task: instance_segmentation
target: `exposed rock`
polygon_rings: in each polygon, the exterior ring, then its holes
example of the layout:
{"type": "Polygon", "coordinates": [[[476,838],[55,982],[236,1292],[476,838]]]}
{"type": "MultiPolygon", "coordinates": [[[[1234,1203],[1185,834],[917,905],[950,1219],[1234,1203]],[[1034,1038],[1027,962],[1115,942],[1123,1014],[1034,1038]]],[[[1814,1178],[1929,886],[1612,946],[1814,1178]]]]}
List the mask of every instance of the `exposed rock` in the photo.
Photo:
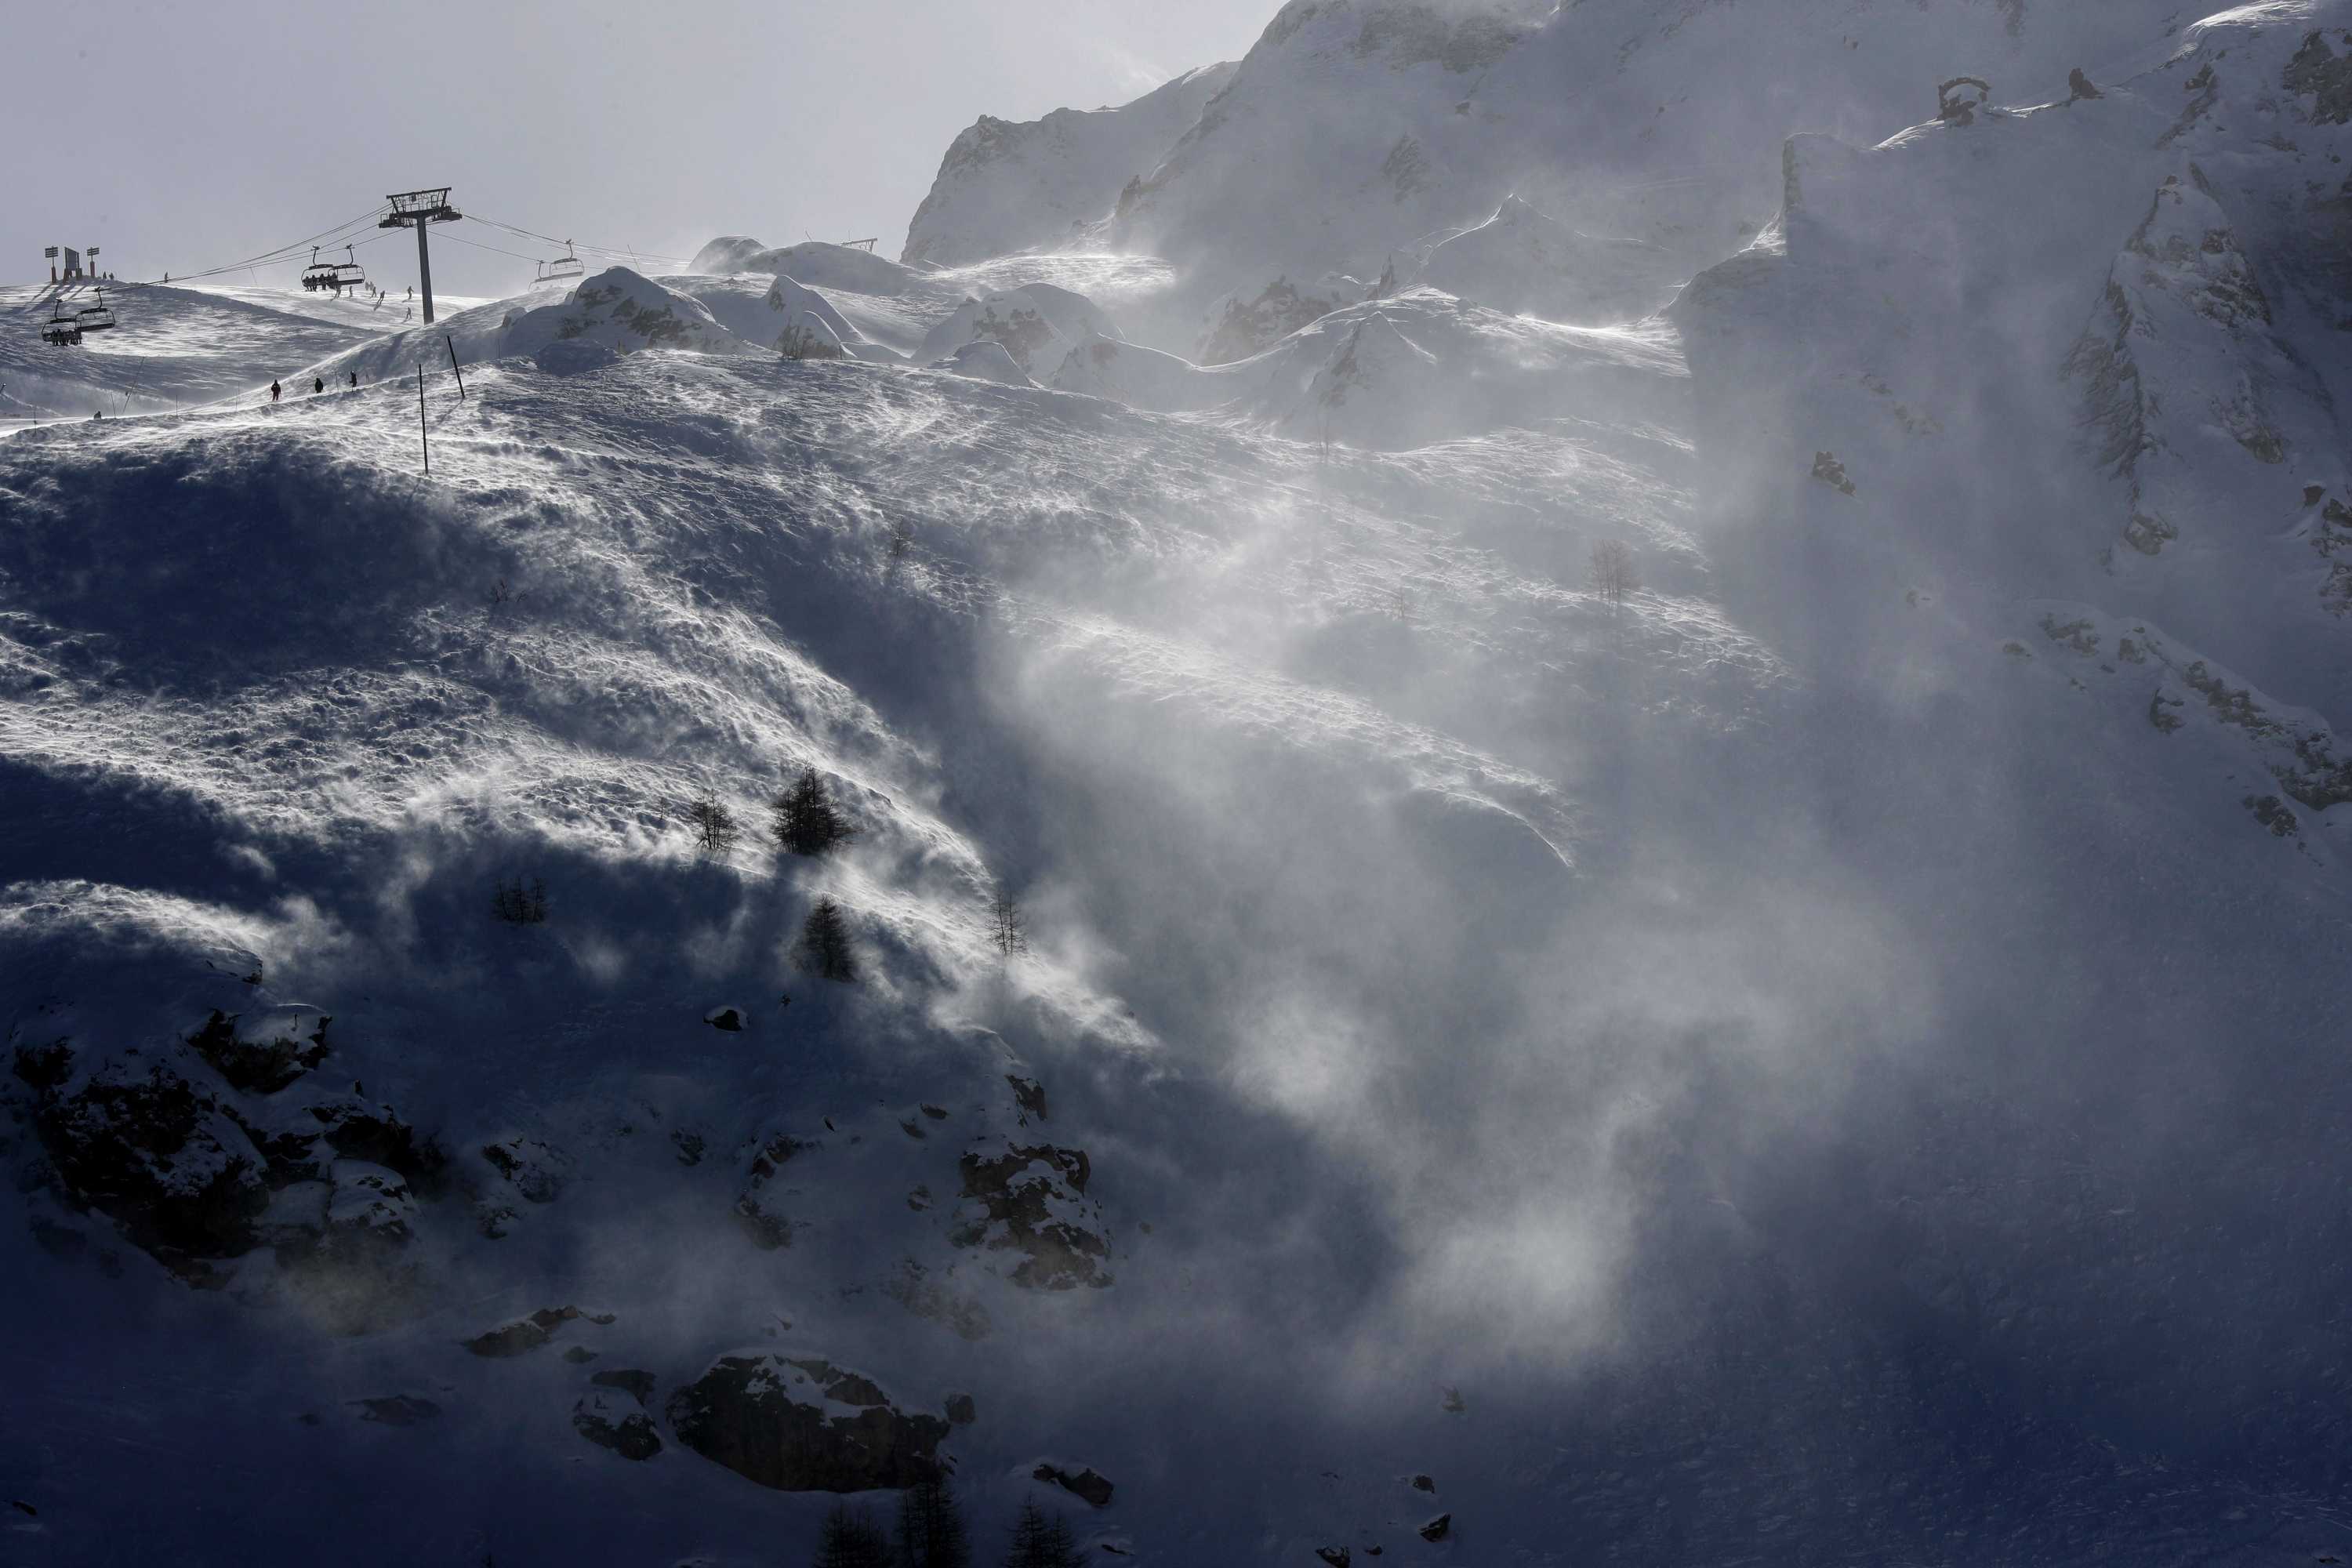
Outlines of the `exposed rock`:
{"type": "Polygon", "coordinates": [[[1250,302],[1231,300],[1202,347],[1201,364],[1214,365],[1248,358],[1302,327],[1328,314],[1346,301],[1302,292],[1286,278],[1278,278],[1250,302]]]}
{"type": "Polygon", "coordinates": [[[2274,837],[2284,837],[2298,835],[2300,828],[2299,818],[2275,795],[2267,795],[2261,796],[2246,796],[2242,803],[2274,837]]]}
{"type": "Polygon", "coordinates": [[[573,1426],[584,1438],[635,1462],[649,1459],[660,1452],[663,1446],[654,1420],[641,1410],[627,1410],[604,1394],[592,1394],[576,1402],[572,1418],[573,1426]]]}
{"type": "Polygon", "coordinates": [[[1005,1080],[1012,1089],[1017,1108],[1024,1118],[1034,1116],[1041,1121],[1049,1118],[1046,1092],[1039,1081],[1007,1073],[1005,1080]]]}
{"type": "Polygon", "coordinates": [[[1414,1489],[1433,1495],[1436,1490],[1433,1477],[1426,1474],[1417,1474],[1410,1478],[1409,1485],[1414,1489]]]}
{"type": "MultiPolygon", "coordinates": [[[[585,1313],[575,1306],[568,1305],[559,1308],[541,1309],[463,1342],[477,1356],[498,1358],[512,1357],[545,1345],[562,1324],[584,1318],[594,1324],[604,1325],[614,1321],[614,1314],[585,1313]]],[[[611,1373],[599,1373],[593,1381],[603,1382],[616,1375],[611,1373]]]]}
{"type": "Polygon", "coordinates": [[[448,1157],[430,1139],[420,1139],[413,1127],[402,1121],[391,1107],[349,1099],[307,1107],[307,1114],[320,1125],[323,1140],[337,1156],[388,1168],[399,1173],[419,1193],[430,1197],[438,1192],[448,1157]]]}
{"type": "Polygon", "coordinates": [[[1849,497],[1855,495],[1856,487],[1848,476],[1843,465],[1831,451],[1818,451],[1810,476],[1849,497]]]}
{"type": "Polygon", "coordinates": [[[746,1186],[733,1208],[738,1221],[757,1246],[771,1250],[791,1245],[791,1222],[770,1207],[772,1195],[767,1189],[782,1167],[797,1155],[817,1145],[779,1133],[761,1147],[751,1163],[746,1186]]]}
{"type": "Polygon", "coordinates": [[[188,1040],[233,1088],[248,1092],[269,1095],[285,1088],[319,1065],[329,1052],[324,1034],[331,1018],[315,1007],[284,1005],[250,1016],[213,1010],[206,1023],[189,1036],[188,1040]]]}
{"type": "Polygon", "coordinates": [[[1433,1543],[1444,1541],[1450,1535],[1451,1517],[1450,1512],[1438,1515],[1419,1527],[1418,1532],[1423,1541],[1433,1543]]]}
{"type": "Polygon", "coordinates": [[[423,1397],[400,1394],[390,1396],[362,1399],[352,1402],[362,1407],[361,1419],[395,1426],[408,1426],[441,1415],[439,1405],[423,1397]]]}
{"type": "MultiPolygon", "coordinates": [[[[228,1108],[181,1073],[160,1061],[141,1071],[127,1064],[109,1062],[68,1093],[62,1079],[45,1090],[36,1116],[36,1127],[66,1190],[78,1201],[112,1217],[136,1244],[171,1262],[168,1253],[205,1258],[239,1256],[258,1243],[256,1225],[269,1204],[263,1162],[228,1108]]],[[[49,1058],[36,1071],[47,1074],[49,1058]]]]}
{"type": "Polygon", "coordinates": [[[745,1027],[746,1016],[740,1009],[731,1006],[715,1008],[705,1016],[704,1021],[715,1028],[729,1032],[740,1032],[745,1027]]]}
{"type": "Polygon", "coordinates": [[[971,1425],[977,1418],[976,1401],[971,1394],[949,1394],[944,1402],[945,1415],[951,1426],[971,1425]]]}
{"type": "Polygon", "coordinates": [[[937,1448],[951,1429],[940,1416],[903,1414],[868,1380],[820,1361],[753,1355],[720,1357],[698,1380],[673,1393],[666,1407],[674,1432],[688,1447],[759,1484],[782,1490],[848,1492],[905,1487],[943,1474],[937,1448]]]}
{"type": "Polygon", "coordinates": [[[677,1152],[677,1158],[680,1163],[691,1167],[699,1163],[706,1151],[705,1140],[698,1134],[681,1129],[672,1131],[671,1139],[677,1152]]]}
{"type": "Polygon", "coordinates": [[[963,1199],[950,1240],[955,1246],[1018,1250],[1025,1255],[1010,1276],[1017,1285],[1055,1289],[1108,1286],[1113,1277],[1100,1265],[1109,1253],[1108,1242],[1087,1223],[1099,1224],[1099,1209],[1083,1200],[1091,1170],[1086,1152],[1046,1145],[1022,1146],[1006,1144],[1004,1153],[992,1157],[973,1149],[961,1158],[963,1199]]]}
{"type": "Polygon", "coordinates": [[[1331,1568],[1349,1568],[1352,1559],[1351,1552],[1344,1546],[1328,1546],[1316,1548],[1316,1556],[1331,1568]]]}
{"type": "Polygon", "coordinates": [[[2320,31],[2310,33],[2284,71],[2282,84],[2289,92],[2312,95],[2315,100],[2311,117],[2315,123],[2341,125],[2352,121],[2352,52],[2338,58],[2320,31]]]}
{"type": "Polygon", "coordinates": [[[1442,1390],[1442,1407],[1447,1414],[1462,1414],[1466,1412],[1466,1402],[1458,1388],[1448,1385],[1442,1390]]]}
{"type": "Polygon", "coordinates": [[[2090,79],[2079,67],[2072,70],[2069,77],[2070,102],[2095,100],[2104,99],[2105,95],[2090,79]]]}
{"type": "Polygon", "coordinates": [[[599,1352],[583,1346],[574,1345],[567,1349],[562,1356],[565,1361],[576,1364],[584,1364],[596,1359],[599,1352]]]}
{"type": "Polygon", "coordinates": [[[1056,1485],[1097,1509],[1108,1506],[1114,1491],[1114,1483],[1090,1468],[1083,1468],[1074,1472],[1063,1469],[1049,1463],[1040,1462],[1032,1472],[1034,1479],[1056,1485]]]}
{"type": "Polygon", "coordinates": [[[619,1389],[628,1394],[642,1406],[648,1407],[657,1381],[652,1373],[635,1369],[611,1369],[593,1374],[590,1381],[594,1385],[619,1389]]]}
{"type": "Polygon", "coordinates": [[[560,1194],[562,1184],[560,1173],[568,1163],[559,1152],[540,1141],[520,1136],[484,1146],[480,1152],[483,1159],[526,1200],[538,1205],[551,1202],[560,1194]]]}

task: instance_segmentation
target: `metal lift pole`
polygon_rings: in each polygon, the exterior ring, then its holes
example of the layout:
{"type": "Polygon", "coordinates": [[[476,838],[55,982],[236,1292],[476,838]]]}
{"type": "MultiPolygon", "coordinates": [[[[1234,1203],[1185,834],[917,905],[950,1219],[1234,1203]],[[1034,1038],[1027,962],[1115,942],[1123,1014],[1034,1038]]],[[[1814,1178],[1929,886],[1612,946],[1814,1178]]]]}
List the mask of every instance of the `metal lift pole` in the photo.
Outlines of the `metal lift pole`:
{"type": "Polygon", "coordinates": [[[429,326],[435,319],[429,265],[429,253],[425,230],[427,224],[458,220],[463,216],[448,204],[448,186],[389,195],[392,212],[381,220],[378,226],[387,228],[414,226],[417,231],[419,253],[419,283],[424,294],[424,322],[429,326]]]}
{"type": "Polygon", "coordinates": [[[415,225],[418,245],[420,286],[423,296],[424,324],[430,325],[435,321],[434,301],[430,273],[426,223],[420,221],[415,225]]]}

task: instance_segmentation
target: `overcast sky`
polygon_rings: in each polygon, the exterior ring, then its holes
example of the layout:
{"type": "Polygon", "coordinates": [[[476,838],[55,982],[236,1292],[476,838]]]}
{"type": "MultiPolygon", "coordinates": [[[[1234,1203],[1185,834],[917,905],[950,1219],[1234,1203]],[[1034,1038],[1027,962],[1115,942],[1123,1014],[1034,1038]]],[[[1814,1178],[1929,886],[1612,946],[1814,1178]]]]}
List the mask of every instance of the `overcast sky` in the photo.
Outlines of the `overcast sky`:
{"type": "MultiPolygon", "coordinates": [[[[553,236],[683,256],[717,233],[749,233],[772,242],[876,236],[893,256],[950,141],[982,112],[1014,119],[1123,101],[1192,67],[1241,56],[1278,7],[1279,0],[699,0],[655,6],[603,0],[418,0],[338,6],[286,0],[88,0],[20,18],[0,127],[20,157],[17,199],[0,212],[0,281],[42,278],[44,246],[101,244],[103,264],[125,279],[183,274],[257,254],[360,216],[393,191],[447,183],[459,209],[553,236]]],[[[434,231],[436,292],[503,294],[532,277],[529,262],[467,247],[464,238],[529,251],[539,247],[466,223],[434,231]]],[[[358,256],[384,282],[414,281],[414,240],[390,232],[358,256]]]]}

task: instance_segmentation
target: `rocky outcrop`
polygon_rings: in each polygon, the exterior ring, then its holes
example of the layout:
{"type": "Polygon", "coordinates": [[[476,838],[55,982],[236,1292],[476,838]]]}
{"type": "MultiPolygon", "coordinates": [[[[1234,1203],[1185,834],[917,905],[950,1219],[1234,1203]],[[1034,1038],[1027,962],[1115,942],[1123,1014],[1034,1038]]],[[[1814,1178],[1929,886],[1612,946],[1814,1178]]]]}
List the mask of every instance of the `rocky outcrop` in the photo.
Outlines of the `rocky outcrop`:
{"type": "MultiPolygon", "coordinates": [[[[573,1305],[541,1310],[501,1325],[463,1342],[477,1356],[501,1358],[516,1356],[546,1345],[563,1324],[583,1319],[597,1325],[607,1325],[615,1321],[612,1313],[587,1313],[573,1305]]],[[[619,1374],[605,1372],[591,1381],[604,1382],[619,1374]]]]}
{"type": "MultiPolygon", "coordinates": [[[[31,1057],[34,1076],[47,1083],[36,1111],[36,1127],[64,1188],[74,1199],[113,1218],[131,1240],[166,1262],[237,1257],[258,1244],[257,1224],[270,1202],[266,1163],[229,1106],[171,1061],[110,1061],[83,1075],[73,1070],[79,1064],[54,1052],[31,1057]]],[[[20,1047],[18,1075],[24,1076],[28,1059],[20,1047]]]]}
{"type": "Polygon", "coordinates": [[[737,1220],[754,1244],[768,1251],[791,1245],[792,1224],[772,1204],[781,1194],[770,1190],[782,1169],[794,1157],[817,1146],[785,1134],[779,1134],[767,1141],[753,1157],[744,1190],[740,1194],[733,1210],[737,1220]]]}
{"type": "Polygon", "coordinates": [[[645,1411],[630,1408],[618,1398],[603,1393],[591,1393],[576,1402],[572,1417],[573,1427],[584,1438],[631,1461],[652,1459],[664,1447],[656,1423],[645,1411]]]}
{"type": "Polygon", "coordinates": [[[1237,297],[1227,300],[1202,346],[1199,363],[1210,366],[1246,359],[1349,301],[1320,292],[1303,292],[1286,278],[1277,278],[1253,299],[1245,301],[1237,297]]]}
{"type": "Polygon", "coordinates": [[[781,1490],[848,1492],[906,1487],[945,1472],[937,1450],[951,1427],[939,1415],[902,1413],[871,1380],[821,1361],[763,1355],[721,1357],[693,1383],[673,1393],[666,1408],[677,1440],[698,1453],[762,1486],[781,1490]]]}
{"type": "Polygon", "coordinates": [[[1090,1468],[1083,1467],[1071,1470],[1045,1462],[1039,1462],[1032,1471],[1034,1479],[1056,1486],[1087,1502],[1089,1506],[1099,1509],[1108,1506],[1115,1489],[1114,1483],[1090,1468]]]}
{"type": "Polygon", "coordinates": [[[1007,1143],[1000,1153],[973,1149],[961,1157],[962,1197],[950,1239],[955,1246],[994,1251],[1010,1249],[1024,1255],[1010,1274],[1013,1281],[1025,1287],[1053,1289],[1108,1286],[1113,1278],[1103,1266],[1110,1247],[1099,1230],[1099,1208],[1085,1199],[1091,1171],[1086,1152],[1047,1145],[1023,1146],[1007,1143]]]}
{"type": "Polygon", "coordinates": [[[189,1037],[189,1042],[235,1089],[266,1095],[283,1089],[321,1063],[328,1053],[326,1029],[331,1018],[315,1007],[284,1005],[253,1016],[229,1015],[215,1009],[207,1022],[189,1037]]]}

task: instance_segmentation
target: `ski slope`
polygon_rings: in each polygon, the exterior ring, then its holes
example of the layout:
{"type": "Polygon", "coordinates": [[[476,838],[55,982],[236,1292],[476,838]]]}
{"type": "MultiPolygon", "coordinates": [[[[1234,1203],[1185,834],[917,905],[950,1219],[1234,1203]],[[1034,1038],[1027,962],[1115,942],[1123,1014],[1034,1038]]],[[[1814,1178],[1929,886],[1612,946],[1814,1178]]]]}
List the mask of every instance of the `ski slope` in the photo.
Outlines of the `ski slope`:
{"type": "MultiPolygon", "coordinates": [[[[1029,1500],[1066,1514],[1088,1560],[1157,1564],[1961,1562],[2283,1564],[2341,1557],[2347,872],[2346,345],[2341,160],[2352,144],[2352,5],[1825,7],[1293,4],[1083,247],[932,266],[731,235],[674,276],[617,268],[409,324],[253,290],[129,290],[105,344],[0,362],[39,416],[0,444],[0,1149],[9,1420],[0,1424],[0,1532],[25,1561],[799,1562],[841,1498],[880,1509],[934,1463],[992,1548],[1029,1500]],[[1748,232],[1680,232],[1682,195],[1612,205],[1577,195],[1601,163],[1663,190],[1713,148],[1748,232]],[[829,856],[779,853],[767,804],[809,769],[857,834],[829,856]],[[1462,102],[1470,126],[1417,131],[1443,178],[1374,201],[1339,178],[1462,102]],[[821,979],[799,939],[829,899],[861,974],[821,979]],[[1990,54],[1985,102],[1936,121],[1914,99],[1990,54]],[[695,802],[732,810],[743,837],[698,852],[695,802]],[[1532,84],[1569,59],[1604,88],[1542,99],[1532,84]],[[1591,565],[1621,544],[1638,580],[1609,596],[1591,565]],[[1000,950],[998,900],[1019,902],[1027,951],[1000,950]],[[1698,108],[1637,121],[1667,82],[1698,108]]],[[[961,195],[926,204],[940,256],[1038,244],[1030,231],[956,239],[961,195]]]]}

